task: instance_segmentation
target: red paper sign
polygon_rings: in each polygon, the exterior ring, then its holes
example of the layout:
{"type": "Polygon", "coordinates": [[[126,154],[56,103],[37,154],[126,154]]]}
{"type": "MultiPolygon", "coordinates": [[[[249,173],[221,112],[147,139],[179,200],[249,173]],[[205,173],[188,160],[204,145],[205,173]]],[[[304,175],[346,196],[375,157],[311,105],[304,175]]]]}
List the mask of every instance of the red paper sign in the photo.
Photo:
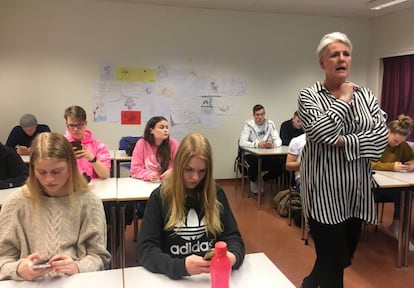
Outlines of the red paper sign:
{"type": "Polygon", "coordinates": [[[121,124],[124,125],[141,124],[141,112],[139,111],[121,111],[121,124]]]}

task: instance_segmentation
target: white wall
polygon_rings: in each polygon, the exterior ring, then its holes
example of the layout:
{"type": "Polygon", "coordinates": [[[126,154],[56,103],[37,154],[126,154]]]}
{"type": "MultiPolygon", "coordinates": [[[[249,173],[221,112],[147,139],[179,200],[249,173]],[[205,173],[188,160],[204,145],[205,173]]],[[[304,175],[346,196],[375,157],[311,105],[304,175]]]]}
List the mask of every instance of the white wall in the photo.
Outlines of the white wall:
{"type": "Polygon", "coordinates": [[[409,9],[402,12],[389,15],[374,19],[371,22],[371,35],[370,57],[367,82],[367,85],[372,89],[379,99],[381,95],[382,73],[381,58],[403,55],[414,54],[414,9],[409,9]]]}
{"type": "MultiPolygon", "coordinates": [[[[75,104],[83,106],[90,113],[92,106],[91,85],[99,76],[99,66],[102,61],[108,61],[114,64],[136,67],[149,67],[161,64],[185,66],[191,61],[196,64],[198,69],[213,69],[215,74],[226,76],[233,75],[245,79],[247,91],[245,96],[239,98],[239,114],[220,117],[220,128],[210,129],[194,126],[189,130],[202,133],[210,139],[215,153],[215,178],[233,178],[233,163],[237,150],[236,144],[244,120],[251,118],[253,104],[262,103],[266,108],[266,115],[278,125],[296,111],[298,90],[324,78],[315,54],[316,47],[321,37],[328,32],[339,31],[346,32],[354,44],[353,65],[350,80],[366,85],[370,55],[369,46],[370,30],[369,21],[352,19],[271,14],[144,6],[136,4],[89,0],[1,0],[0,5],[0,86],[1,104],[0,140],[4,142],[11,128],[16,125],[21,114],[29,112],[37,115],[40,122],[49,124],[52,131],[65,131],[63,112],[67,106],[75,104]]],[[[118,140],[122,135],[141,134],[144,126],[122,126],[117,123],[94,123],[89,121],[89,126],[97,138],[108,144],[109,148],[116,148],[118,140]]]]}

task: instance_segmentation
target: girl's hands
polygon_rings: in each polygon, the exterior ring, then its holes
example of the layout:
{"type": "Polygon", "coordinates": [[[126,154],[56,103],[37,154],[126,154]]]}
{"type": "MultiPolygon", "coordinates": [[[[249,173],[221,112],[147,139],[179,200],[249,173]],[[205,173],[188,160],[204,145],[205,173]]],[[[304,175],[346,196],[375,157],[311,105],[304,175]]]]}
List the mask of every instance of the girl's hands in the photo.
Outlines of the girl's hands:
{"type": "Polygon", "coordinates": [[[68,275],[72,275],[78,273],[79,273],[79,271],[78,267],[74,261],[71,257],[63,254],[59,254],[52,257],[49,261],[52,265],[52,269],[56,272],[61,273],[68,275]]]}
{"type": "Polygon", "coordinates": [[[185,266],[187,271],[189,275],[195,275],[205,273],[210,273],[210,261],[206,260],[203,259],[203,257],[195,255],[190,255],[185,258],[185,266]]]}
{"type": "Polygon", "coordinates": [[[43,257],[38,253],[33,253],[25,258],[24,257],[20,263],[19,263],[17,267],[17,271],[16,271],[18,276],[26,280],[32,281],[37,279],[54,270],[53,266],[49,268],[39,269],[33,269],[34,263],[35,265],[36,260],[40,261],[46,259],[43,257]]]}

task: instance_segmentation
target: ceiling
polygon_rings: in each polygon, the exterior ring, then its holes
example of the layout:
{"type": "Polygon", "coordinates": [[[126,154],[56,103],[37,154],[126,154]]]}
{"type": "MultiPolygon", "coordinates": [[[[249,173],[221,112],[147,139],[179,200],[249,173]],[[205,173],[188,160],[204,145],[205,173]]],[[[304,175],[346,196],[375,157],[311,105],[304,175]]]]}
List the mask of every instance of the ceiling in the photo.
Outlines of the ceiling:
{"type": "Polygon", "coordinates": [[[405,10],[405,9],[414,7],[414,0],[410,0],[381,10],[371,10],[370,8],[392,0],[106,0],[105,1],[139,3],[140,4],[179,7],[186,7],[210,9],[263,12],[271,13],[292,14],[319,16],[348,17],[361,18],[370,18],[377,17],[405,10]]]}

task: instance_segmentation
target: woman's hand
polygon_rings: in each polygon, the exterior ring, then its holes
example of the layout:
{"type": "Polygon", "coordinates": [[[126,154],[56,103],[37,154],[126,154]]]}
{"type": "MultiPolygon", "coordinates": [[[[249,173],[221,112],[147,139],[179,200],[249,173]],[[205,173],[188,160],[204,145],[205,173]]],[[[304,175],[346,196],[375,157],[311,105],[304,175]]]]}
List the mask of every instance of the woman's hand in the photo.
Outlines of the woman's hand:
{"type": "Polygon", "coordinates": [[[410,171],[410,165],[407,165],[400,162],[395,162],[394,165],[394,171],[401,172],[405,172],[410,171]]]}
{"type": "Polygon", "coordinates": [[[189,275],[195,275],[205,273],[210,273],[210,261],[205,260],[200,256],[194,255],[190,255],[185,258],[185,266],[187,271],[189,275]]]}
{"type": "Polygon", "coordinates": [[[79,273],[79,271],[78,267],[74,261],[70,256],[62,254],[58,254],[58,255],[53,256],[49,261],[52,265],[53,270],[59,273],[62,273],[68,275],[79,273]]]}
{"type": "Polygon", "coordinates": [[[231,267],[232,266],[236,263],[236,259],[237,260],[235,255],[231,252],[227,251],[227,254],[226,254],[229,259],[231,263],[231,267]]]}
{"type": "Polygon", "coordinates": [[[151,172],[149,175],[149,181],[153,183],[156,183],[160,181],[160,177],[158,173],[156,172],[151,172]]]}
{"type": "Polygon", "coordinates": [[[405,163],[409,168],[408,169],[408,171],[413,172],[414,170],[414,161],[410,161],[405,163]]]}
{"type": "Polygon", "coordinates": [[[33,269],[34,263],[37,259],[38,260],[40,261],[45,259],[38,253],[33,253],[22,260],[17,267],[16,271],[18,276],[26,280],[27,280],[31,281],[41,277],[50,272],[54,270],[54,268],[53,267],[41,269],[33,269]]]}
{"type": "Polygon", "coordinates": [[[17,153],[20,155],[29,155],[30,153],[30,147],[22,146],[18,146],[16,149],[17,153]]]}
{"type": "Polygon", "coordinates": [[[352,101],[353,97],[353,93],[355,88],[355,84],[351,82],[344,82],[340,87],[340,95],[339,99],[340,99],[348,103],[349,103],[352,101]]]}
{"type": "Polygon", "coordinates": [[[167,170],[163,173],[160,175],[160,180],[163,180],[171,175],[172,171],[172,169],[169,169],[167,170]]]}

